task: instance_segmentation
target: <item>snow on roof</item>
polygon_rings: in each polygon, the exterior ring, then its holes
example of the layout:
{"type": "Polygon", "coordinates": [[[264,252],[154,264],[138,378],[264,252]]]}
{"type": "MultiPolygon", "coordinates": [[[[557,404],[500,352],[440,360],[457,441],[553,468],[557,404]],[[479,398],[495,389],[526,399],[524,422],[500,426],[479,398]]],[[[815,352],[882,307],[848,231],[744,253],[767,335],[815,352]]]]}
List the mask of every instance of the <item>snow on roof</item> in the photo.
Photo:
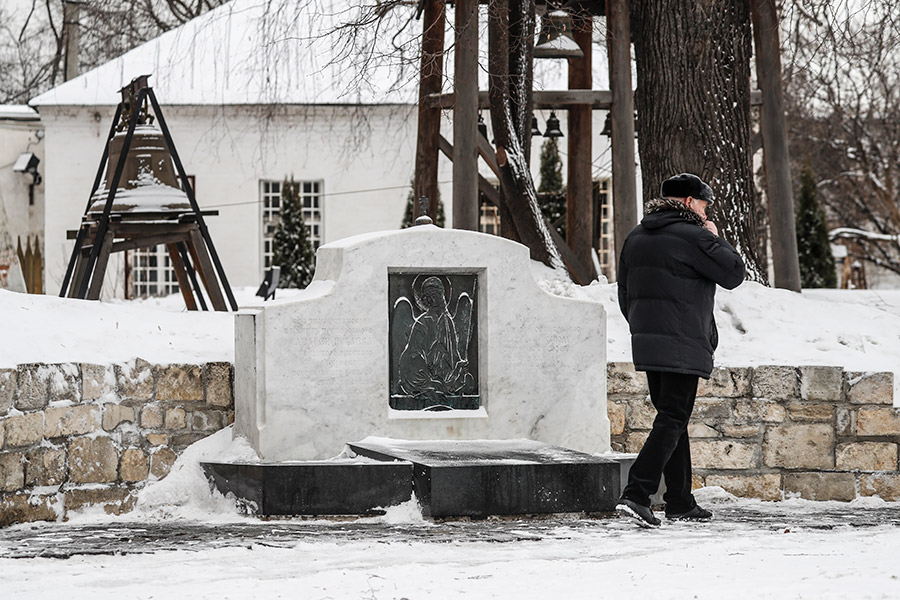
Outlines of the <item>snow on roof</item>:
{"type": "MultiPolygon", "coordinates": [[[[120,101],[119,90],[138,75],[153,74],[150,83],[162,104],[176,105],[307,104],[413,104],[418,100],[417,61],[422,22],[412,21],[400,35],[394,35],[413,16],[414,6],[396,8],[378,27],[372,26],[359,33],[363,42],[352,49],[335,29],[357,17],[362,9],[351,0],[233,0],[31,100],[31,106],[72,105],[76,106],[115,105],[120,101]],[[360,49],[397,56],[396,48],[401,47],[407,60],[381,61],[378,67],[361,64],[360,49]]],[[[535,89],[566,89],[566,61],[541,61],[535,67],[535,89]]],[[[595,88],[606,86],[605,57],[599,44],[594,44],[595,88]]],[[[487,51],[481,48],[480,89],[487,89],[487,51]]],[[[453,48],[453,30],[448,26],[445,48],[453,48]]],[[[445,74],[453,74],[452,52],[448,52],[445,74]]],[[[479,23],[485,30],[486,14],[479,23]]]]}
{"type": "Polygon", "coordinates": [[[0,120],[25,121],[38,121],[40,118],[37,112],[29,106],[25,105],[0,105],[0,120]]]}

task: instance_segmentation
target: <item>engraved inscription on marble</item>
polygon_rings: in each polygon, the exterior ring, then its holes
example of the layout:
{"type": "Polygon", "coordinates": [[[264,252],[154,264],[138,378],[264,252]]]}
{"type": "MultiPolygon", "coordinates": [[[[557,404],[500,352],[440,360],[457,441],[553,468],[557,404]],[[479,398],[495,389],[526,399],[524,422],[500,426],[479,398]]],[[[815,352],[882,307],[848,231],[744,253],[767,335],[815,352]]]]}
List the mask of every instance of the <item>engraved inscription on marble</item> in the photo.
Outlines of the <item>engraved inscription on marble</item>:
{"type": "Polygon", "coordinates": [[[422,410],[477,409],[479,405],[477,316],[477,274],[440,272],[436,273],[389,273],[390,381],[390,407],[399,410],[422,410]]]}

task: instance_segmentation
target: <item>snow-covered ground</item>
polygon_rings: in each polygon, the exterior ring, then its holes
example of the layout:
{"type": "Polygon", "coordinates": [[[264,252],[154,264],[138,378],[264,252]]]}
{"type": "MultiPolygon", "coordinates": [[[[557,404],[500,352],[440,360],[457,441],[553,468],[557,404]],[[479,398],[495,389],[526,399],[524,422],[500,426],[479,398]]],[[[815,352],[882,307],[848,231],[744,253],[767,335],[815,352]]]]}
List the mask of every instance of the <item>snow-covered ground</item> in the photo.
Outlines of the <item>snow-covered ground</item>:
{"type": "Polygon", "coordinates": [[[230,440],[230,430],[224,430],[188,448],[169,477],[142,490],[135,513],[113,518],[95,509],[76,515],[66,524],[24,524],[0,530],[0,598],[91,600],[133,598],[247,599],[264,598],[342,599],[497,598],[545,599],[550,598],[754,598],[900,598],[896,557],[900,550],[900,505],[869,498],[847,503],[789,500],[777,503],[736,499],[717,487],[698,490],[698,500],[717,514],[713,521],[703,524],[667,523],[657,530],[644,530],[614,518],[592,519],[564,516],[547,519],[435,523],[423,519],[413,502],[389,509],[384,516],[340,521],[262,521],[239,515],[228,500],[209,491],[197,463],[207,455],[247,458],[248,447],[230,440]],[[41,557],[41,547],[50,555],[67,559],[41,557]]]}

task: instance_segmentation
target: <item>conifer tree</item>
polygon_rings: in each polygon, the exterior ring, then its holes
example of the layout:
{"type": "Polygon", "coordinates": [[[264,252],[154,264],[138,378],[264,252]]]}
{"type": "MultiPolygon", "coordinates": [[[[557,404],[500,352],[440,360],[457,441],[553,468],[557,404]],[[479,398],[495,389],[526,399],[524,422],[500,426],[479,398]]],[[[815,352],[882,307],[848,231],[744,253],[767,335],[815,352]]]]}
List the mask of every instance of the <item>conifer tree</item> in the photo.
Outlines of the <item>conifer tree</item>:
{"type": "MultiPolygon", "coordinates": [[[[401,228],[407,228],[414,225],[414,206],[413,202],[416,201],[414,189],[414,182],[411,182],[411,187],[407,198],[407,202],[403,219],[401,224],[401,228]]],[[[445,223],[445,216],[443,203],[438,192],[438,213],[436,218],[432,215],[430,215],[438,227],[444,227],[445,223]]]]}
{"type": "Polygon", "coordinates": [[[281,268],[278,288],[304,288],[312,281],[315,265],[315,254],[310,239],[309,230],[303,219],[302,208],[298,184],[292,179],[283,181],[281,197],[280,219],[275,231],[273,241],[273,264],[281,268]]]}
{"type": "Polygon", "coordinates": [[[562,164],[558,147],[557,138],[547,138],[541,146],[540,165],[540,184],[538,190],[538,198],[542,213],[548,220],[550,224],[559,223],[556,227],[561,236],[565,238],[566,190],[563,179],[562,164]]]}
{"type": "Polygon", "coordinates": [[[817,199],[817,191],[814,174],[808,165],[802,169],[800,195],[797,209],[796,228],[801,284],[802,288],[834,288],[837,284],[837,277],[828,238],[825,215],[817,199]]]}

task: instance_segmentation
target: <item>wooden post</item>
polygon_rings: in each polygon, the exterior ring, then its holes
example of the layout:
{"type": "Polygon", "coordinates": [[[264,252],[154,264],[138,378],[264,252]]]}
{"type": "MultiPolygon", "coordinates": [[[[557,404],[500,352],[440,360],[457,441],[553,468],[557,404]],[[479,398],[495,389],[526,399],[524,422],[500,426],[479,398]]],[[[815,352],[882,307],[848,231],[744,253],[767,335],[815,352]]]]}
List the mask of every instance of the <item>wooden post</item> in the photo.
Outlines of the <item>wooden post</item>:
{"type": "Polygon", "coordinates": [[[478,194],[477,142],[478,78],[478,0],[457,0],[455,10],[456,44],[454,72],[455,101],[453,115],[454,138],[453,143],[454,154],[453,163],[453,227],[457,229],[477,230],[479,217],[478,194]]]}
{"type": "Polygon", "coordinates": [[[70,80],[78,76],[79,72],[80,42],[80,25],[79,21],[80,13],[80,6],[81,2],[76,0],[64,0],[63,5],[63,32],[65,44],[64,65],[64,81],[70,80]]]}
{"type": "Polygon", "coordinates": [[[423,195],[428,197],[430,201],[429,213],[432,218],[436,218],[438,206],[438,140],[440,133],[440,108],[428,106],[426,99],[430,94],[440,94],[442,85],[445,18],[445,0],[425,0],[424,7],[422,53],[420,75],[416,160],[414,179],[414,219],[421,215],[421,209],[417,201],[423,195]]]}
{"type": "Polygon", "coordinates": [[[760,119],[771,237],[774,272],[774,286],[799,292],[801,288],[790,171],[789,153],[786,133],[777,11],[774,0],[752,0],[751,5],[756,56],[757,77],[762,94],[760,119]]]}
{"type": "MultiPolygon", "coordinates": [[[[613,264],[617,264],[622,245],[627,235],[638,223],[634,139],[634,112],[631,70],[629,6],[627,0],[607,0],[606,9],[610,88],[613,97],[610,110],[611,132],[613,229],[615,251],[613,264]]],[[[611,272],[613,280],[617,271],[614,267],[611,272]]]]}
{"type": "MultiPolygon", "coordinates": [[[[592,111],[589,105],[579,105],[568,108],[568,136],[566,242],[591,280],[594,275],[594,262],[591,255],[594,245],[593,237],[592,158],[592,111]]],[[[592,89],[592,19],[575,15],[574,39],[584,53],[583,58],[569,58],[569,89],[592,89]]],[[[579,281],[586,285],[590,281],[579,281]]]]}
{"type": "Polygon", "coordinates": [[[186,306],[189,311],[197,311],[197,305],[190,284],[184,263],[178,249],[178,242],[167,244],[166,246],[179,287],[179,289],[185,302],[186,306]]]}

